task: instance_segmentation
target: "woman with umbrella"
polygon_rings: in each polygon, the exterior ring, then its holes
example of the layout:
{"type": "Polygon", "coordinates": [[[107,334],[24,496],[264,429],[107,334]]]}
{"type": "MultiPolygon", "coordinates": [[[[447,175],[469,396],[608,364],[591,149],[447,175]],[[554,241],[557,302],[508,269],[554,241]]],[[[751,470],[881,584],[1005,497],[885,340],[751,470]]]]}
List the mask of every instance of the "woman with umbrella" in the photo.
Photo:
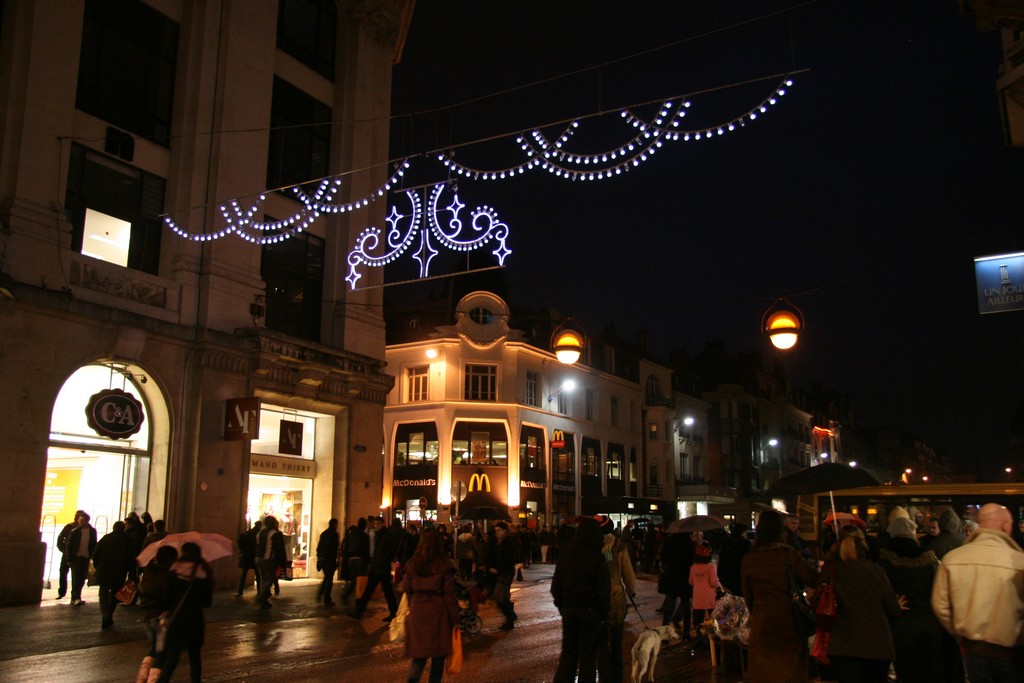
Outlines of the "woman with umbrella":
{"type": "Polygon", "coordinates": [[[807,638],[798,633],[794,619],[789,576],[805,585],[811,585],[816,576],[797,550],[783,541],[785,528],[783,515],[775,510],[765,510],[759,516],[754,544],[742,560],[741,579],[744,599],[750,612],[750,631],[748,657],[749,683],[807,683],[808,647],[807,638]]]}
{"type": "Polygon", "coordinates": [[[159,676],[155,679],[157,683],[170,682],[182,652],[187,652],[189,657],[190,681],[197,683],[202,680],[201,650],[204,643],[205,627],[204,608],[211,607],[213,590],[213,571],[202,557],[199,545],[188,542],[182,545],[178,561],[172,567],[175,577],[168,587],[165,609],[169,610],[164,654],[158,670],[155,665],[149,675],[153,681],[153,671],[159,671],[159,676]]]}

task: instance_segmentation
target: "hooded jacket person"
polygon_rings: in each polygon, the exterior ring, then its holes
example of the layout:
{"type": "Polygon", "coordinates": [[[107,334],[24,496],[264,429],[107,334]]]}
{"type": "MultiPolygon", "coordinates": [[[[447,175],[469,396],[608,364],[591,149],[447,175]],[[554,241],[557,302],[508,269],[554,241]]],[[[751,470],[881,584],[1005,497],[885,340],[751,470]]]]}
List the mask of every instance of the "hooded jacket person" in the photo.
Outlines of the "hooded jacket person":
{"type": "Polygon", "coordinates": [[[948,552],[963,545],[965,541],[962,522],[954,510],[946,507],[939,515],[940,534],[928,545],[928,549],[934,552],[937,558],[941,561],[948,552]]]}
{"type": "Polygon", "coordinates": [[[611,604],[610,595],[611,591],[608,564],[603,552],[604,536],[596,519],[583,517],[570,545],[560,551],[550,588],[555,604],[562,617],[562,647],[553,683],[568,683],[575,680],[578,670],[580,683],[591,683],[595,682],[598,645],[611,604]]]}

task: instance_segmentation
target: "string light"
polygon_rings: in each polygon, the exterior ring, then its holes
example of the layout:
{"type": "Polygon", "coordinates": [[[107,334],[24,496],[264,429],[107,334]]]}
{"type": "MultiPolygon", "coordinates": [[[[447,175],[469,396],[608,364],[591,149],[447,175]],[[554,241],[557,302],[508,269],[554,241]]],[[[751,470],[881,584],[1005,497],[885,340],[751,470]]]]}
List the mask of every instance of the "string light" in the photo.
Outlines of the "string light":
{"type": "Polygon", "coordinates": [[[439,252],[431,242],[431,236],[442,246],[454,251],[473,251],[483,247],[493,240],[499,244],[492,252],[497,258],[500,265],[504,265],[505,259],[511,252],[506,243],[509,233],[509,227],[499,220],[494,209],[487,206],[478,207],[469,212],[469,219],[465,223],[460,215],[466,207],[455,192],[450,203],[442,208],[440,204],[446,184],[440,183],[432,187],[427,205],[427,230],[421,229],[423,218],[422,202],[418,192],[405,191],[412,209],[410,214],[401,214],[394,204],[386,220],[388,227],[384,255],[371,254],[380,247],[380,230],[373,226],[360,232],[347,258],[349,272],[345,279],[353,290],[362,276],[358,266],[382,267],[394,261],[405,253],[418,235],[420,239],[419,249],[412,255],[420,265],[420,278],[428,277],[431,262],[439,252]],[[437,217],[441,213],[449,213],[451,218],[443,222],[437,217]],[[404,233],[401,226],[404,221],[408,226],[404,233]]]}

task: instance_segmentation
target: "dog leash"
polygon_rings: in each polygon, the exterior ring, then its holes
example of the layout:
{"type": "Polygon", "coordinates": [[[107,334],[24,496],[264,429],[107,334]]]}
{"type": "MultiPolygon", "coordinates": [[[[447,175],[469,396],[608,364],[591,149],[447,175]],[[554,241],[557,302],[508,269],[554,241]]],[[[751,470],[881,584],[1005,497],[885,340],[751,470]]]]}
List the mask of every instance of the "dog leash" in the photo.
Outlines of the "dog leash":
{"type": "Polygon", "coordinates": [[[639,617],[642,624],[646,630],[653,630],[646,623],[636,603],[635,603],[633,595],[627,592],[627,596],[634,609],[639,617]]]}

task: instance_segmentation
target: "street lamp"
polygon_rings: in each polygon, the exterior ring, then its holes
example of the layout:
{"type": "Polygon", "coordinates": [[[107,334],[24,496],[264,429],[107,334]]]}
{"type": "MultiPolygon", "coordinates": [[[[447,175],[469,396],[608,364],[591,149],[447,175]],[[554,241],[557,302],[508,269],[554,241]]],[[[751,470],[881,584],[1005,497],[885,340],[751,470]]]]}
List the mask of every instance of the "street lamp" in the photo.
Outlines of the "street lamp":
{"type": "Polygon", "coordinates": [[[797,342],[800,333],[804,331],[805,325],[803,315],[799,308],[789,302],[783,297],[779,297],[764,313],[761,323],[761,332],[768,337],[772,344],[780,350],[786,350],[792,348],[797,342]]]}
{"type": "Polygon", "coordinates": [[[572,392],[576,387],[576,382],[571,379],[566,379],[556,391],[548,396],[549,403],[554,401],[558,395],[559,395],[563,392],[572,392]]]}
{"type": "Polygon", "coordinates": [[[563,323],[556,327],[552,334],[551,341],[551,347],[560,363],[570,365],[576,363],[580,358],[585,347],[585,331],[570,319],[566,319],[563,323]]]}

